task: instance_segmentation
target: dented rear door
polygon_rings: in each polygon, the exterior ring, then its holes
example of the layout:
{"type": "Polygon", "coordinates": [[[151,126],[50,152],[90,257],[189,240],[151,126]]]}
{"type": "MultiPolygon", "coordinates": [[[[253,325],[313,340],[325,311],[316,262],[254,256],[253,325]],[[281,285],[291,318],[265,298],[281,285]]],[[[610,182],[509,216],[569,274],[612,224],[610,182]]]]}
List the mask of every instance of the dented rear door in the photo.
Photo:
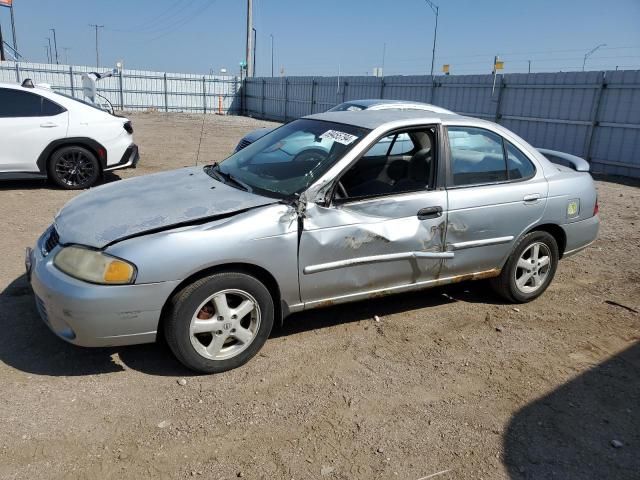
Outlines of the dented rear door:
{"type": "Polygon", "coordinates": [[[447,196],[445,190],[437,190],[393,195],[348,202],[343,204],[326,207],[315,204],[308,204],[301,234],[299,256],[299,269],[301,296],[305,306],[310,307],[331,303],[335,303],[388,293],[399,287],[437,279],[444,256],[452,254],[444,252],[444,237],[447,214],[447,196]]]}

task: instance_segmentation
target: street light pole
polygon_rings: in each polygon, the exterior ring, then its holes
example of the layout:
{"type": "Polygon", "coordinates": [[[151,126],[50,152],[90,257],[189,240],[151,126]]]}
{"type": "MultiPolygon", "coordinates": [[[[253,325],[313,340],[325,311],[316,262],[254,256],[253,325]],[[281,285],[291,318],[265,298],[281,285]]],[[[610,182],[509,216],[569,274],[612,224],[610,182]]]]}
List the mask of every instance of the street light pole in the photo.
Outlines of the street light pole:
{"type": "Polygon", "coordinates": [[[430,0],[425,0],[428,5],[434,13],[436,18],[435,22],[434,35],[432,55],[431,66],[431,76],[433,81],[434,62],[435,58],[436,43],[437,35],[438,20],[439,12],[439,7],[430,0]]]}
{"type": "Polygon", "coordinates": [[[274,77],[274,38],[273,34],[270,34],[271,42],[271,77],[274,77]]]}
{"type": "Polygon", "coordinates": [[[49,63],[53,63],[53,51],[51,43],[51,39],[50,37],[46,37],[47,41],[48,39],[49,51],[49,63]]]}
{"type": "Polygon", "coordinates": [[[600,44],[588,52],[584,55],[582,70],[583,71],[585,71],[585,67],[587,58],[591,56],[596,51],[600,48],[606,46],[606,44],[600,44]]]}

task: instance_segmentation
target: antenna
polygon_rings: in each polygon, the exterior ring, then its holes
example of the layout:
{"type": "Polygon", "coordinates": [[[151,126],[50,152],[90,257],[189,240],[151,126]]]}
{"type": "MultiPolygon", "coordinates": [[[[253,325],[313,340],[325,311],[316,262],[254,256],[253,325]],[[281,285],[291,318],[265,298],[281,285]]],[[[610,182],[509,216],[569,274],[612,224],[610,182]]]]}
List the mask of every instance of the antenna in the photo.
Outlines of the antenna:
{"type": "Polygon", "coordinates": [[[198,146],[196,159],[195,166],[198,166],[199,156],[202,140],[203,136],[206,113],[203,112],[203,115],[201,129],[200,137],[198,146]]]}

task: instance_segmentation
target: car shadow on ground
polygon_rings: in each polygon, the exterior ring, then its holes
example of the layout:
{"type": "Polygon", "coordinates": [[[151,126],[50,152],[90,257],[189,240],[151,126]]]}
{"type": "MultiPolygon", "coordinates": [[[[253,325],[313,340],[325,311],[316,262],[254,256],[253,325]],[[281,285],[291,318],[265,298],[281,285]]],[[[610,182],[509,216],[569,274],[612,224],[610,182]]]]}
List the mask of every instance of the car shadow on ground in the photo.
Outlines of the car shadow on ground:
{"type": "Polygon", "coordinates": [[[629,348],[523,408],[512,417],[503,438],[505,457],[504,461],[511,479],[636,479],[640,478],[640,341],[629,348]]]}
{"type": "MultiPolygon", "coordinates": [[[[41,320],[36,310],[32,292],[24,274],[11,283],[0,295],[0,329],[5,340],[0,343],[0,361],[16,369],[32,374],[56,376],[76,376],[118,372],[130,368],[150,375],[167,376],[193,375],[192,371],[185,368],[176,360],[163,342],[153,344],[125,347],[101,348],[82,348],[67,343],[55,336],[41,320]]],[[[298,313],[287,318],[281,328],[275,328],[270,337],[276,338],[371,318],[375,315],[382,316],[460,301],[489,304],[501,302],[482,283],[457,284],[446,288],[437,288],[425,291],[402,294],[298,313]]]]}
{"type": "MultiPolygon", "coordinates": [[[[16,190],[20,191],[29,190],[40,190],[44,189],[49,190],[57,190],[64,191],[52,182],[45,179],[15,180],[11,180],[3,180],[0,183],[0,191],[7,191],[16,190]]],[[[121,180],[121,178],[114,172],[105,172],[95,185],[98,186],[121,180]]]]}

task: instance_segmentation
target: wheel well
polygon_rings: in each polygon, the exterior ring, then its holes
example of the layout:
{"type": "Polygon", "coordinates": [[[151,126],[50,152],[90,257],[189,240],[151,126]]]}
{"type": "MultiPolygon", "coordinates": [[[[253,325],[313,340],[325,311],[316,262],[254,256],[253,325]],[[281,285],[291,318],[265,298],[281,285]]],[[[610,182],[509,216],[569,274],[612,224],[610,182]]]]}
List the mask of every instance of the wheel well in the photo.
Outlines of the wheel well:
{"type": "Polygon", "coordinates": [[[70,138],[57,140],[50,143],[43,151],[38,158],[37,163],[40,172],[48,175],[48,164],[54,153],[62,148],[67,147],[75,146],[84,148],[88,150],[95,156],[98,162],[101,173],[106,166],[107,158],[107,151],[101,144],[89,138],[75,137],[77,138],[70,138]]]}
{"type": "Polygon", "coordinates": [[[273,298],[275,321],[278,326],[282,325],[285,309],[281,303],[281,296],[279,286],[272,274],[263,268],[252,264],[238,263],[229,263],[208,268],[193,274],[184,280],[172,291],[163,307],[158,332],[160,334],[165,316],[167,310],[173,297],[186,286],[200,279],[217,273],[228,272],[238,272],[250,275],[258,279],[267,287],[273,298]]]}
{"type": "Polygon", "coordinates": [[[559,226],[555,224],[542,224],[544,225],[539,225],[531,229],[528,233],[535,231],[544,231],[548,233],[553,236],[556,241],[558,246],[559,254],[561,259],[563,255],[566,247],[566,235],[563,229],[559,226]]]}

